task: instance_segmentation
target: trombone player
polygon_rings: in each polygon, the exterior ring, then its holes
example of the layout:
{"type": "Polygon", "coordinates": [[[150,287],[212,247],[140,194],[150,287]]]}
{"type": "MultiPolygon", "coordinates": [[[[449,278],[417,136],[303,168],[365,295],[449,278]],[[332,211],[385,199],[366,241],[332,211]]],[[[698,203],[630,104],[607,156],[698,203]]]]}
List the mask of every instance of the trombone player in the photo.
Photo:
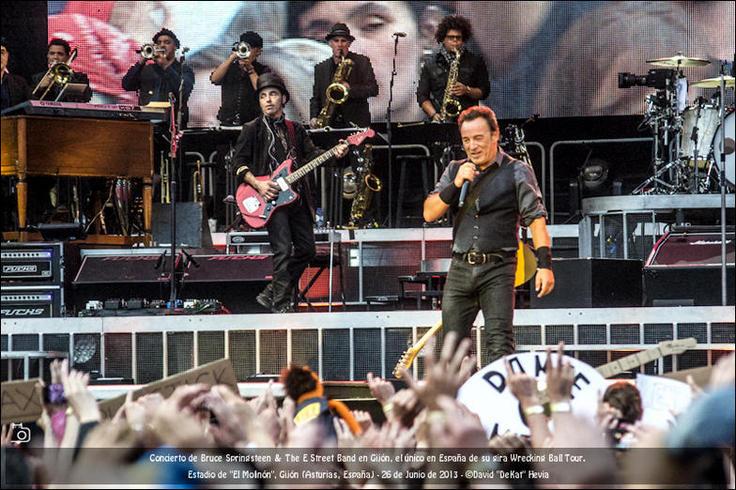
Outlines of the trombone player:
{"type": "Polygon", "coordinates": [[[217,116],[221,124],[225,126],[241,126],[259,116],[261,112],[256,90],[259,75],[272,71],[269,67],[257,61],[263,50],[263,38],[257,33],[250,30],[240,35],[239,42],[234,43],[231,54],[211,73],[210,78],[212,84],[221,86],[221,106],[217,116]]]}
{"type": "Polygon", "coordinates": [[[56,100],[60,93],[64,92],[58,100],[62,102],[80,102],[85,103],[90,101],[92,97],[92,91],[89,86],[89,79],[87,74],[73,70],[72,48],[66,40],[58,38],[54,38],[49,43],[47,47],[47,59],[48,71],[38,73],[32,76],[32,85],[35,87],[31,96],[32,99],[56,100]],[[63,83],[56,83],[54,80],[48,82],[52,84],[50,87],[46,84],[39,86],[39,84],[45,77],[50,76],[55,70],[59,70],[65,64],[70,74],[69,78],[63,83]],[[65,92],[65,86],[69,83],[79,84],[87,86],[82,93],[65,92]]]}
{"type": "Polygon", "coordinates": [[[164,28],[153,36],[153,45],[149,44],[144,45],[139,51],[141,56],[137,63],[131,66],[122,80],[123,89],[129,91],[138,91],[139,105],[146,105],[151,102],[164,102],[169,100],[169,93],[173,94],[176,99],[176,110],[178,115],[179,107],[183,107],[182,122],[183,130],[188,119],[187,101],[193,89],[195,80],[192,68],[181,63],[175,56],[176,50],[180,48],[180,42],[175,34],[168,29],[164,28]],[[179,89],[183,78],[183,105],[179,98],[179,89]]]}
{"type": "Polygon", "coordinates": [[[354,126],[361,127],[369,127],[371,120],[368,98],[377,96],[379,92],[378,86],[370,59],[366,56],[352,52],[349,49],[355,38],[351,35],[349,27],[343,23],[336,23],[325,37],[332,50],[332,56],[316,65],[314,72],[313,96],[310,101],[310,127],[315,128],[324,125],[318,123],[318,117],[328,103],[327,87],[337,82],[344,87],[325,125],[335,128],[342,128],[354,126]],[[339,81],[334,80],[337,71],[340,66],[345,60],[349,60],[353,63],[348,77],[339,81]]]}

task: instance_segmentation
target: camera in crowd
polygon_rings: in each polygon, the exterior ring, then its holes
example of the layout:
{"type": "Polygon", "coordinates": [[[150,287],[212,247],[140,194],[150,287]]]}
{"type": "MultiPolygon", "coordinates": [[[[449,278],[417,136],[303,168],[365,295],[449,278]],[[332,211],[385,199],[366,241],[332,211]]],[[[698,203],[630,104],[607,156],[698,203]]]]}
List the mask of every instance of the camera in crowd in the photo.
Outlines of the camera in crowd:
{"type": "Polygon", "coordinates": [[[651,87],[660,90],[664,90],[668,85],[668,83],[672,84],[677,74],[676,70],[666,69],[650,69],[646,75],[636,75],[632,73],[623,72],[618,74],[618,88],[629,88],[633,86],[642,86],[651,87]]]}

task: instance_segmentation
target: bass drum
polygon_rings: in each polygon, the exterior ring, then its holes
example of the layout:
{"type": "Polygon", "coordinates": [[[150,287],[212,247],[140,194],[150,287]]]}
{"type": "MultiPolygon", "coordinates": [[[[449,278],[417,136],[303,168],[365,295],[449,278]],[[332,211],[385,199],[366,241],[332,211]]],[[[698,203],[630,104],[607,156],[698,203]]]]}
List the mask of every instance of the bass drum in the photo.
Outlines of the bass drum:
{"type": "MultiPolygon", "coordinates": [[[[736,113],[732,112],[725,117],[725,132],[726,144],[725,171],[726,179],[731,186],[736,185],[735,154],[734,150],[735,148],[734,140],[735,136],[735,125],[736,113]]],[[[714,160],[718,163],[720,162],[721,142],[721,131],[719,126],[713,139],[712,145],[714,160]]]]}
{"type": "Polygon", "coordinates": [[[683,120],[680,147],[680,158],[689,160],[692,166],[692,161],[694,153],[694,143],[691,139],[694,127],[698,128],[697,134],[699,142],[698,147],[698,161],[701,168],[707,160],[711,150],[711,144],[713,141],[720,122],[718,108],[710,104],[704,104],[699,107],[695,106],[686,108],[682,115],[683,120]]]}

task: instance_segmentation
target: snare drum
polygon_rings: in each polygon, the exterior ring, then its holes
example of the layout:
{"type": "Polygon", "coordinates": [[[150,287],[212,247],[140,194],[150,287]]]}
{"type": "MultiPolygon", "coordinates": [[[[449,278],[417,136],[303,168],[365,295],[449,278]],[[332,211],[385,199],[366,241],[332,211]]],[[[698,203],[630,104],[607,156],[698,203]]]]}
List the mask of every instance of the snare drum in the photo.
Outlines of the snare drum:
{"type": "MultiPolygon", "coordinates": [[[[732,112],[725,117],[725,133],[726,143],[725,170],[726,180],[732,185],[736,185],[736,178],[734,146],[736,113],[732,112]]],[[[720,165],[721,139],[721,132],[719,126],[712,141],[712,147],[716,163],[720,165]]]]}
{"type": "Polygon", "coordinates": [[[699,165],[706,161],[712,149],[712,145],[719,123],[719,111],[718,107],[710,104],[705,104],[699,107],[697,106],[686,108],[683,114],[683,120],[681,137],[680,142],[680,158],[692,161],[695,149],[695,144],[692,138],[693,134],[693,130],[697,124],[698,132],[697,130],[698,149],[697,147],[699,165]]]}

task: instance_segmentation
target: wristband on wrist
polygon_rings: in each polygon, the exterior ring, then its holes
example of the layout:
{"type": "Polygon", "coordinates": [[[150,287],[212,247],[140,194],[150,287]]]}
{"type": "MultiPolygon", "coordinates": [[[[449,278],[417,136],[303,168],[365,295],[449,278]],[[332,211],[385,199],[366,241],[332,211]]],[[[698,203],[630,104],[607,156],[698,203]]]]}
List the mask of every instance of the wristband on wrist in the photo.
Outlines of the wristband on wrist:
{"type": "Polygon", "coordinates": [[[550,403],[550,413],[568,413],[572,412],[570,403],[565,401],[566,402],[556,402],[550,403]]]}
{"type": "Polygon", "coordinates": [[[529,417],[529,416],[533,415],[544,414],[544,408],[541,404],[537,404],[528,407],[523,410],[525,416],[529,417]]]}
{"type": "Polygon", "coordinates": [[[459,199],[460,191],[461,189],[455,186],[454,182],[451,182],[448,186],[443,189],[439,194],[440,199],[446,204],[451,205],[455,203],[459,199]]]}
{"type": "Polygon", "coordinates": [[[536,249],[536,255],[538,263],[537,266],[538,269],[552,269],[552,258],[551,251],[550,247],[544,246],[536,249]]]}
{"type": "Polygon", "coordinates": [[[384,414],[388,415],[393,409],[393,404],[392,402],[388,402],[382,406],[382,411],[383,409],[384,414]]]}

